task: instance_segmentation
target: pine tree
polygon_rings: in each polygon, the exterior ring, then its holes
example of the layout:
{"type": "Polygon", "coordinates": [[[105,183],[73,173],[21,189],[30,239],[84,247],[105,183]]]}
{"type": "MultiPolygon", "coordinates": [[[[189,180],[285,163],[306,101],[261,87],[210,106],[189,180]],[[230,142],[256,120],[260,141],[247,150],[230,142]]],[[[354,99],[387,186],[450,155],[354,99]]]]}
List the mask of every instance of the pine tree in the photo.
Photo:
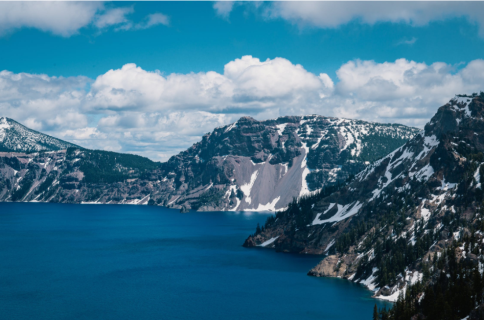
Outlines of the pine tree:
{"type": "Polygon", "coordinates": [[[476,305],[481,303],[482,301],[482,290],[483,288],[481,275],[477,268],[475,268],[473,274],[473,288],[474,304],[476,305]]]}
{"type": "Polygon", "coordinates": [[[377,305],[375,303],[374,307],[373,316],[373,320],[379,320],[379,317],[377,305]]]}

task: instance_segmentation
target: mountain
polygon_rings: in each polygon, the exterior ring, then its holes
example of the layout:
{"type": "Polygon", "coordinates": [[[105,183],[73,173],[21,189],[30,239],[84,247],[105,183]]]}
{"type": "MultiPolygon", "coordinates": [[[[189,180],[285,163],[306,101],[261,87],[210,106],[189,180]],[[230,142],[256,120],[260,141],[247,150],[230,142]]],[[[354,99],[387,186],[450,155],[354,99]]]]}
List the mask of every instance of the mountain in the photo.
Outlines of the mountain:
{"type": "Polygon", "coordinates": [[[440,108],[422,132],[391,153],[367,167],[345,186],[328,188],[314,195],[293,201],[286,210],[277,213],[244,242],[245,247],[259,246],[273,248],[278,251],[328,255],[308,273],[313,276],[341,277],[362,284],[373,290],[376,297],[397,302],[390,312],[382,311],[379,316],[388,319],[461,319],[469,315],[472,320],[484,316],[483,296],[484,202],[484,94],[479,95],[458,96],[440,108]]]}
{"type": "Polygon", "coordinates": [[[27,152],[52,151],[66,149],[70,147],[79,147],[73,144],[30,129],[11,119],[4,117],[0,117],[0,152],[27,152]]]}
{"type": "Polygon", "coordinates": [[[192,209],[201,211],[244,210],[264,211],[284,208],[296,197],[317,193],[324,186],[343,184],[347,179],[361,171],[371,162],[387,154],[415,135],[419,130],[401,125],[382,124],[312,115],[300,117],[281,117],[273,120],[259,121],[249,117],[243,117],[233,124],[218,128],[204,136],[201,141],[163,163],[157,163],[143,157],[71,147],[57,152],[19,153],[0,153],[0,201],[44,201],[78,203],[84,202],[107,203],[130,203],[159,205],[186,210],[192,209]]]}
{"type": "Polygon", "coordinates": [[[176,191],[166,205],[178,206],[206,211],[217,210],[258,211],[282,209],[294,198],[315,192],[326,185],[342,183],[350,176],[362,170],[368,163],[396,148],[417,133],[417,129],[399,125],[390,125],[312,115],[301,117],[283,117],[271,120],[259,121],[249,117],[243,117],[233,124],[216,129],[186,151],[172,158],[162,166],[164,175],[173,178],[172,188],[176,191]]]}

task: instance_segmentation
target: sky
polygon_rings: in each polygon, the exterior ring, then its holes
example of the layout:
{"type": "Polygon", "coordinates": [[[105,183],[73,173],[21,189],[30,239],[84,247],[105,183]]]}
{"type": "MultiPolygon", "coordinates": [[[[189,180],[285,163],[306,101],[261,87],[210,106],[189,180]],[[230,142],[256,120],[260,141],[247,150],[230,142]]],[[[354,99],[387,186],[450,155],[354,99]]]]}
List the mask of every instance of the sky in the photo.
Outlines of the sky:
{"type": "Polygon", "coordinates": [[[484,7],[484,2],[159,2],[144,2],[0,2],[0,116],[10,117],[31,128],[91,148],[139,154],[157,161],[164,161],[200,140],[202,135],[247,115],[259,120],[288,115],[316,114],[388,123],[399,123],[422,128],[439,107],[457,94],[484,91],[484,7]]]}

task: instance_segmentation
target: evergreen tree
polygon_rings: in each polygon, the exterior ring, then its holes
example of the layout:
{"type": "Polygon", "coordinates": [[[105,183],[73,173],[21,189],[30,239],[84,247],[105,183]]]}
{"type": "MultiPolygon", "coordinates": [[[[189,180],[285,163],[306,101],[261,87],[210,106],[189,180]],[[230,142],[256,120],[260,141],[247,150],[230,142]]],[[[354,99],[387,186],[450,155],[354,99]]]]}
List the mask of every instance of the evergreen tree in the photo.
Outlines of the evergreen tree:
{"type": "Polygon", "coordinates": [[[379,320],[379,315],[377,306],[375,303],[374,307],[373,316],[373,320],[379,320]]]}
{"type": "Polygon", "coordinates": [[[257,223],[256,232],[255,233],[256,235],[261,233],[261,229],[259,223],[257,223]]]}

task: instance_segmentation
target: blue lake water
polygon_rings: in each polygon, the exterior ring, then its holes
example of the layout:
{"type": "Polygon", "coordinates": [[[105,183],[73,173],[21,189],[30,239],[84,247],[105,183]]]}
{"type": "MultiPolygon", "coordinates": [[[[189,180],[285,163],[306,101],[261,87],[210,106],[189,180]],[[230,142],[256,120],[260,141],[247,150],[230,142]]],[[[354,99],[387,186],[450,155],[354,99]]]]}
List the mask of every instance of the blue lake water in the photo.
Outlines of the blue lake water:
{"type": "Polygon", "coordinates": [[[276,253],[268,249],[246,249],[241,246],[248,234],[253,232],[257,223],[263,223],[268,216],[264,214],[223,213],[217,212],[183,214],[166,208],[142,206],[46,204],[27,203],[0,203],[0,319],[256,319],[371,319],[374,303],[383,307],[384,303],[370,298],[370,292],[361,286],[339,279],[308,277],[306,272],[318,263],[321,257],[276,253]]]}

